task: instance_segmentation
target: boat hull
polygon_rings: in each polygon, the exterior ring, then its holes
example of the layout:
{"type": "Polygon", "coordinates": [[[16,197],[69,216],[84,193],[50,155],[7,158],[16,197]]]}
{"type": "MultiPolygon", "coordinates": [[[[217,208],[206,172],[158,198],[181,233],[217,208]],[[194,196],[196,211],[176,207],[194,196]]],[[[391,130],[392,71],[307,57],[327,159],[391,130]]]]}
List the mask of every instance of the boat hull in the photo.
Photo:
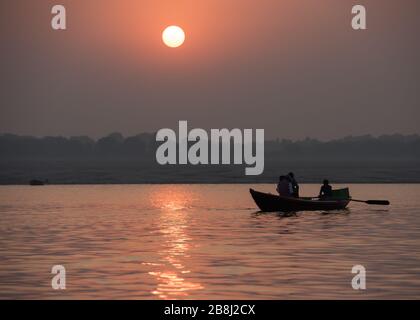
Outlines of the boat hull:
{"type": "Polygon", "coordinates": [[[346,199],[342,200],[313,200],[301,198],[296,198],[284,197],[276,195],[265,193],[260,192],[250,189],[251,195],[257,205],[261,211],[268,212],[273,212],[277,211],[284,212],[309,211],[319,211],[338,210],[346,208],[350,200],[346,199]]]}

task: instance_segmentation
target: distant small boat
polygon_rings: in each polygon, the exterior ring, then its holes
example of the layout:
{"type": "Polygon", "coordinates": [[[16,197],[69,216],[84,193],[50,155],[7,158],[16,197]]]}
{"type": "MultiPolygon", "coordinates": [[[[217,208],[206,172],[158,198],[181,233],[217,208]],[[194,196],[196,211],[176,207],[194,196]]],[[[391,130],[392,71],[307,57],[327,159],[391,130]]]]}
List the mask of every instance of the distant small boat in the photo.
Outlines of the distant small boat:
{"type": "Polygon", "coordinates": [[[48,184],[48,181],[44,181],[33,179],[35,180],[32,180],[28,183],[32,186],[42,186],[46,184],[47,182],[48,184]]]}
{"type": "Polygon", "coordinates": [[[324,211],[329,210],[336,210],[345,209],[350,201],[349,190],[346,188],[333,191],[333,198],[328,200],[315,200],[311,198],[298,198],[286,197],[260,192],[250,189],[251,196],[261,211],[266,212],[273,212],[277,211],[282,212],[307,211],[316,211],[320,210],[324,211]]]}

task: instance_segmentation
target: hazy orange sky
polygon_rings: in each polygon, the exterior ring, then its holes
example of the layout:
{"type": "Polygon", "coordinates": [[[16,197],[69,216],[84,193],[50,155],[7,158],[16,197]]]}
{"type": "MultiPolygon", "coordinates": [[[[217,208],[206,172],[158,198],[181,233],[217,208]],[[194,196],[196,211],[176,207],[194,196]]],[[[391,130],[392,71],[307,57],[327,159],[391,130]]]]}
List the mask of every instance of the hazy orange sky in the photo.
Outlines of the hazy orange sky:
{"type": "Polygon", "coordinates": [[[0,132],[37,135],[88,135],[95,137],[118,131],[126,135],[176,126],[179,120],[188,120],[191,126],[207,128],[264,128],[267,136],[297,139],[307,137],[329,139],[352,134],[420,133],[418,122],[420,117],[419,18],[420,3],[415,0],[352,1],[348,0],[191,0],[185,1],[163,0],[64,0],[58,1],[36,0],[4,0],[0,2],[1,83],[0,132]],[[165,27],[172,24],[181,26],[186,34],[186,43],[178,49],[166,48],[160,36],[165,27]],[[368,12],[368,29],[364,32],[351,30],[351,7],[356,4],[364,4],[368,12]],[[50,26],[51,7],[55,4],[64,4],[67,10],[67,31],[53,31],[50,26]]]}

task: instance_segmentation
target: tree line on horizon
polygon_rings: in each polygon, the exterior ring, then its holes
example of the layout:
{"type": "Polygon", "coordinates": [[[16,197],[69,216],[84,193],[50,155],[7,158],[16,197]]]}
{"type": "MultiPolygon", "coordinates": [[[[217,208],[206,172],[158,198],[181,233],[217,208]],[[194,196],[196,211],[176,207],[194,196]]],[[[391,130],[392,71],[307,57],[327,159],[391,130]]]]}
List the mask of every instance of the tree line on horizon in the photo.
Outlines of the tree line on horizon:
{"type": "MultiPolygon", "coordinates": [[[[155,133],[144,133],[129,137],[125,137],[119,133],[113,133],[96,140],[86,136],[79,136],[67,138],[59,136],[55,137],[49,136],[40,138],[31,136],[23,136],[12,134],[0,134],[0,154],[2,159],[19,158],[25,159],[30,158],[75,158],[79,159],[98,158],[128,158],[148,160],[154,160],[156,148],[161,144],[155,140],[155,133]]],[[[265,157],[272,160],[283,159],[335,159],[339,158],[354,159],[380,159],[384,160],[401,159],[420,159],[420,135],[407,135],[395,134],[376,137],[370,135],[358,136],[353,136],[327,141],[321,141],[309,138],[296,141],[285,139],[265,140],[265,157]]]]}

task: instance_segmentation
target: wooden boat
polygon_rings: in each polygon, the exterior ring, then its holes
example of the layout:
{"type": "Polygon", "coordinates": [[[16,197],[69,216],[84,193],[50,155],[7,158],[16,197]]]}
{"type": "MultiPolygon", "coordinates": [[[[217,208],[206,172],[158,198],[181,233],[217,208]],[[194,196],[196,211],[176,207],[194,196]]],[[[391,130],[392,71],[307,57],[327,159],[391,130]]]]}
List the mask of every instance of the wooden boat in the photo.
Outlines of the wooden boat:
{"type": "Polygon", "coordinates": [[[350,201],[349,190],[347,188],[343,189],[333,190],[333,196],[327,200],[323,200],[310,198],[298,198],[286,197],[260,192],[250,189],[251,196],[261,211],[268,212],[280,211],[281,212],[308,211],[315,211],[319,210],[323,211],[328,210],[336,210],[345,209],[350,201]]]}

